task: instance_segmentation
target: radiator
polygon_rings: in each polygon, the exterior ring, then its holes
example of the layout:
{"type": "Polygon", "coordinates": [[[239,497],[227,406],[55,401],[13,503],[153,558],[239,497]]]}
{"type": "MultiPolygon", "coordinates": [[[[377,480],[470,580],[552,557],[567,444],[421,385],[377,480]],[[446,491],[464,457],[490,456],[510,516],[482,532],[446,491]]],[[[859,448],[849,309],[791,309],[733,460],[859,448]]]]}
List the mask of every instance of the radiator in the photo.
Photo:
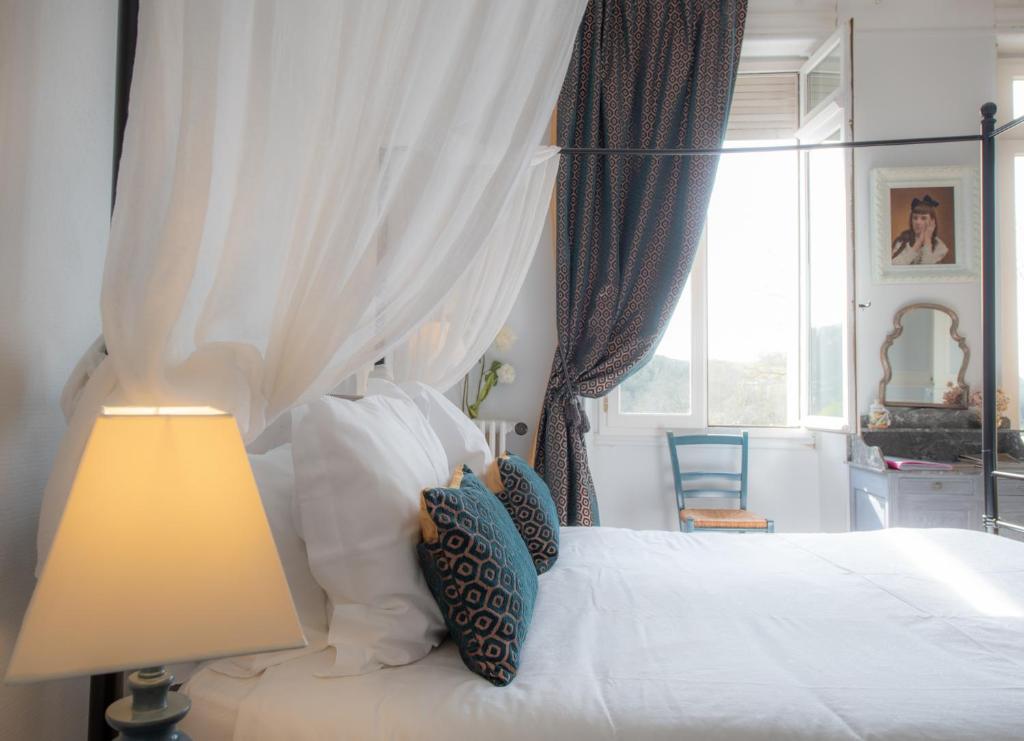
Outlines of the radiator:
{"type": "Polygon", "coordinates": [[[507,450],[508,437],[513,434],[524,435],[528,429],[526,424],[522,422],[514,422],[509,420],[475,419],[475,424],[483,433],[491,450],[495,456],[503,455],[507,450]]]}

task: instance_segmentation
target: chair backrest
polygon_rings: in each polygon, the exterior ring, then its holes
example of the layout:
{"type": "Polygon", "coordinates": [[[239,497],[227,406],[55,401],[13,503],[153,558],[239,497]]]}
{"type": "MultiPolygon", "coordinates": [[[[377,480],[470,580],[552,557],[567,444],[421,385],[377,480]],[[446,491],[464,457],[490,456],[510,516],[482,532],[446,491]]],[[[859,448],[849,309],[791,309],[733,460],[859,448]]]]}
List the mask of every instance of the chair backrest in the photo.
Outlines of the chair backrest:
{"type": "Polygon", "coordinates": [[[738,498],[740,509],[746,510],[747,504],[748,434],[745,430],[739,435],[708,434],[678,435],[671,432],[666,432],[672,466],[677,504],[679,510],[686,509],[685,498],[738,498]],[[698,447],[719,446],[740,446],[740,458],[738,470],[681,470],[678,448],[682,446],[691,451],[696,451],[698,447]]]}

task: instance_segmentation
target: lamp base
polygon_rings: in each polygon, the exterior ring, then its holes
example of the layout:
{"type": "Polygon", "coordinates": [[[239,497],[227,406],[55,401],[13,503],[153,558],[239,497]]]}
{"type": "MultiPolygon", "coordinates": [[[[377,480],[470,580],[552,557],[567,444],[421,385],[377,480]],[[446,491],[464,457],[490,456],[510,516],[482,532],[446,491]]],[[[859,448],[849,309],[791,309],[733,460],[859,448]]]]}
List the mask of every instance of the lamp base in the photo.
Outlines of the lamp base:
{"type": "Polygon", "coordinates": [[[190,698],[168,690],[174,679],[162,666],[140,670],[128,676],[128,685],[132,696],[123,698],[111,704],[106,710],[106,719],[109,725],[120,732],[118,739],[125,741],[191,741],[189,736],[183,732],[176,730],[175,726],[188,712],[191,706],[190,698]]]}

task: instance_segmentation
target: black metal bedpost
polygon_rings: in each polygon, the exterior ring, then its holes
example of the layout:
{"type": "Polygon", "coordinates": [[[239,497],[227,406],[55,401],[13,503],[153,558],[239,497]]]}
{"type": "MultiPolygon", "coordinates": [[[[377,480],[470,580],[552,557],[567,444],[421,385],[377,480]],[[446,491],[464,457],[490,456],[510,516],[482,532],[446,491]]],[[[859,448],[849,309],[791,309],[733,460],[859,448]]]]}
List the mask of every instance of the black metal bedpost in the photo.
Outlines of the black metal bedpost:
{"type": "Polygon", "coordinates": [[[995,478],[992,473],[996,467],[997,443],[996,390],[997,365],[996,330],[997,289],[996,282],[995,196],[995,140],[994,133],[997,104],[989,102],[981,107],[982,119],[981,123],[982,249],[982,314],[983,336],[982,368],[983,374],[982,455],[985,504],[984,525],[989,532],[998,533],[998,502],[995,478]]]}
{"type": "MultiPolygon", "coordinates": [[[[120,160],[128,114],[128,101],[136,49],[139,0],[119,0],[116,35],[114,107],[111,196],[111,213],[114,207],[120,160]]],[[[108,741],[116,736],[116,731],[106,722],[105,713],[108,706],[121,697],[123,688],[123,676],[120,672],[90,676],[87,741],[108,741]]]]}
{"type": "Polygon", "coordinates": [[[114,207],[121,155],[128,114],[128,104],[136,50],[139,7],[139,0],[119,0],[118,10],[115,73],[114,124],[113,139],[111,195],[111,212],[114,207]]]}

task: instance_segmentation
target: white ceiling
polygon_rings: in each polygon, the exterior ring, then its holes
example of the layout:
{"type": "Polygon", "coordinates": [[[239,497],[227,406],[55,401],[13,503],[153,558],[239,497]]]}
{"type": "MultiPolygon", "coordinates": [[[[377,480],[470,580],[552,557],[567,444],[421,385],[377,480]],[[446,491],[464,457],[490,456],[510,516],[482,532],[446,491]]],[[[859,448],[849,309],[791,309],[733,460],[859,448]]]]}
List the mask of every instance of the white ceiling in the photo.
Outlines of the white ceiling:
{"type": "MultiPolygon", "coordinates": [[[[807,57],[836,27],[839,11],[840,0],[749,0],[743,53],[745,57],[807,57]]],[[[980,12],[975,16],[993,24],[996,33],[1000,55],[1024,55],[1024,0],[971,0],[971,4],[976,3],[980,12]]],[[[887,0],[873,0],[882,11],[887,0]]],[[[949,6],[961,5],[954,0],[949,6]]],[[[851,3],[846,1],[847,13],[851,3]]]]}
{"type": "Polygon", "coordinates": [[[743,51],[744,56],[755,57],[806,57],[835,29],[837,20],[837,0],[749,0],[743,51]]]}

